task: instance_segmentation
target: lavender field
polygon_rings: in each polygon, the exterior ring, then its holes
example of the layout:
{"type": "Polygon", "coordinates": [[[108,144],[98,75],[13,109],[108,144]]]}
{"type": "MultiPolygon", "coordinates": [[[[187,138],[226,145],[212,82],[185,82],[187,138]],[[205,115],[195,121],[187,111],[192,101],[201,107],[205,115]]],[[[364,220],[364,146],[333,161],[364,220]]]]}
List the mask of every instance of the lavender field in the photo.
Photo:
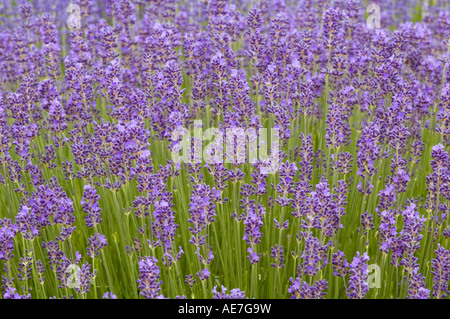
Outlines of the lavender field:
{"type": "Polygon", "coordinates": [[[183,298],[204,299],[253,298],[260,299],[439,299],[448,298],[450,274],[450,5],[447,0],[260,0],[0,0],[0,299],[90,299],[183,298]]]}

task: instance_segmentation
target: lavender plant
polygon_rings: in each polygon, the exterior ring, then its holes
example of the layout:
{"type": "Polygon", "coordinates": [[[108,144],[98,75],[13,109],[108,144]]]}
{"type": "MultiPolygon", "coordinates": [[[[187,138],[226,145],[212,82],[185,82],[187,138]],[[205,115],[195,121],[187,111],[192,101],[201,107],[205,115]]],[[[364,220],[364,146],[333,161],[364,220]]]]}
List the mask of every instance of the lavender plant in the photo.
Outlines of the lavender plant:
{"type": "Polygon", "coordinates": [[[423,10],[422,1],[375,1],[380,12],[368,13],[366,1],[346,0],[251,0],[165,1],[118,0],[4,1],[0,7],[0,299],[72,298],[207,298],[211,299],[262,298],[320,299],[325,298],[406,298],[411,299],[448,298],[450,274],[450,8],[447,0],[434,0],[423,10]]]}

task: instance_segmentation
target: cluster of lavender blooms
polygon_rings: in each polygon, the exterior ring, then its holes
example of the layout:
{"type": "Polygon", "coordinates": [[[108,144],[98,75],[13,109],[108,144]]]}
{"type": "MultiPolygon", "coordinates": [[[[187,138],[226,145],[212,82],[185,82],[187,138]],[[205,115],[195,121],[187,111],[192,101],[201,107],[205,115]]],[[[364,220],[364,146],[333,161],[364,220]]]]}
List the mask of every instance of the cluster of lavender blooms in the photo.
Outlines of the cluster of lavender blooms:
{"type": "Polygon", "coordinates": [[[417,14],[420,1],[375,0],[381,9],[381,29],[370,28],[365,19],[366,8],[359,0],[215,0],[199,1],[89,0],[55,1],[5,1],[0,8],[0,295],[6,299],[47,298],[156,298],[196,296],[202,290],[204,298],[225,299],[268,296],[313,299],[340,297],[358,299],[393,292],[395,298],[447,298],[450,274],[450,10],[445,0],[437,0],[417,14]],[[237,138],[233,130],[255,130],[274,127],[280,136],[278,157],[279,169],[273,176],[262,169],[277,159],[262,155],[251,163],[238,151],[255,137],[237,138]],[[216,139],[205,148],[204,141],[193,137],[189,163],[176,163],[169,154],[179,149],[181,137],[174,133],[181,126],[193,131],[210,128],[233,148],[222,153],[216,139]],[[396,285],[371,294],[369,265],[372,261],[381,267],[383,274],[393,273],[392,278],[381,278],[382,285],[396,285]],[[204,150],[216,160],[205,163],[199,156],[204,150]],[[251,282],[230,290],[221,283],[244,283],[251,282]],[[70,3],[76,5],[77,13],[66,11],[70,3]]]}

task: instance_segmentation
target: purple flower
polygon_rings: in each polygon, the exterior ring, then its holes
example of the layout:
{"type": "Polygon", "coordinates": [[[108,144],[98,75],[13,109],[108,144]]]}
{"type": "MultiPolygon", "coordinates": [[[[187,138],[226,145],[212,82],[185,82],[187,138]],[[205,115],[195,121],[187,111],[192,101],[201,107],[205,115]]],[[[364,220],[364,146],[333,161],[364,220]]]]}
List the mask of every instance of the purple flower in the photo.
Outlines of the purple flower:
{"type": "Polygon", "coordinates": [[[236,289],[232,289],[229,294],[225,293],[227,292],[227,288],[223,286],[221,286],[221,292],[217,292],[217,284],[212,291],[211,293],[213,294],[213,299],[244,299],[245,297],[245,292],[237,288],[236,289]]]}
{"type": "Polygon", "coordinates": [[[7,287],[3,295],[3,298],[6,299],[31,299],[31,294],[25,295],[21,295],[18,293],[17,293],[15,288],[11,287],[7,287]]]}
{"type": "Polygon", "coordinates": [[[415,269],[411,275],[409,279],[408,299],[429,299],[430,297],[430,290],[425,288],[425,276],[424,276],[415,269]]]}
{"type": "Polygon", "coordinates": [[[363,299],[368,292],[369,288],[367,281],[369,273],[367,263],[369,261],[369,257],[366,252],[361,256],[358,251],[352,261],[352,262],[349,266],[348,274],[349,276],[347,292],[347,296],[351,299],[363,299]]]}
{"type": "Polygon", "coordinates": [[[288,293],[292,294],[291,295],[291,299],[323,299],[327,294],[326,290],[328,289],[328,284],[326,280],[318,280],[315,284],[311,285],[303,281],[301,283],[300,278],[296,278],[294,282],[292,277],[289,279],[292,285],[288,289],[288,293]]]}
{"type": "Polygon", "coordinates": [[[98,233],[94,233],[96,234],[88,239],[87,255],[92,258],[96,258],[100,253],[101,249],[102,249],[107,246],[107,240],[105,236],[98,233]]]}
{"type": "Polygon", "coordinates": [[[66,115],[64,110],[59,100],[60,99],[54,99],[50,105],[49,110],[49,124],[51,131],[55,132],[56,133],[63,132],[67,127],[67,123],[65,119],[66,115]]]}
{"type": "Polygon", "coordinates": [[[368,231],[374,229],[373,218],[373,217],[367,210],[365,213],[361,214],[361,224],[362,228],[365,232],[364,235],[366,235],[368,231]]]}
{"type": "Polygon", "coordinates": [[[247,257],[252,265],[258,263],[260,261],[261,255],[254,251],[253,250],[250,246],[247,250],[247,252],[250,254],[247,257]]]}
{"type": "Polygon", "coordinates": [[[65,256],[64,252],[59,248],[58,243],[57,241],[51,241],[47,242],[42,242],[42,247],[47,250],[47,253],[51,269],[55,272],[60,263],[64,260],[65,256]]]}
{"type": "Polygon", "coordinates": [[[406,253],[401,262],[401,264],[405,266],[405,271],[412,273],[415,270],[419,269],[418,258],[413,255],[420,247],[420,242],[424,236],[421,233],[424,227],[426,219],[420,216],[415,203],[411,201],[404,211],[402,213],[404,220],[404,224],[403,229],[400,233],[400,239],[406,253]]]}
{"type": "Polygon", "coordinates": [[[88,293],[90,289],[91,281],[96,275],[96,270],[92,273],[90,272],[91,268],[90,264],[86,262],[86,263],[82,265],[81,269],[77,272],[78,278],[78,285],[74,288],[78,291],[76,292],[83,294],[88,293]]]}
{"type": "Polygon", "coordinates": [[[111,292],[107,292],[103,295],[103,299],[117,299],[117,296],[111,292]]]}
{"type": "Polygon", "coordinates": [[[260,243],[260,239],[262,236],[262,232],[261,234],[260,229],[263,224],[262,219],[262,215],[259,214],[253,209],[247,213],[247,217],[245,218],[244,223],[245,227],[243,240],[246,241],[249,246],[252,246],[257,244],[260,243]]]}
{"type": "MultiPolygon", "coordinates": [[[[31,280],[32,265],[33,259],[32,257],[21,257],[19,263],[18,262],[19,267],[17,268],[19,281],[27,280],[31,280]],[[31,265],[30,266],[30,267],[27,266],[31,265]]],[[[29,251],[25,251],[26,254],[29,251]]]]}
{"type": "Polygon", "coordinates": [[[37,272],[39,276],[39,283],[42,285],[45,281],[45,276],[43,275],[45,271],[45,267],[41,260],[37,260],[36,264],[37,272]]]}
{"type": "Polygon", "coordinates": [[[187,275],[185,276],[186,280],[185,278],[185,283],[189,285],[192,290],[194,284],[196,283],[196,278],[195,280],[193,275],[187,275]]]}
{"type": "Polygon", "coordinates": [[[23,237],[29,240],[33,240],[37,236],[39,236],[39,226],[37,222],[36,217],[27,206],[22,206],[17,214],[16,219],[17,228],[19,232],[23,235],[23,237]]]}
{"type": "Polygon", "coordinates": [[[334,271],[334,276],[338,276],[344,278],[347,274],[348,269],[349,265],[345,256],[344,252],[340,251],[337,251],[339,252],[333,254],[332,257],[332,267],[334,271]]]}
{"type": "Polygon", "coordinates": [[[330,244],[330,242],[324,245],[320,243],[319,239],[311,235],[305,238],[305,247],[301,256],[303,262],[298,266],[297,273],[300,274],[306,274],[311,276],[315,276],[318,272],[326,266],[328,262],[327,255],[326,253],[330,244]]]}
{"type": "Polygon", "coordinates": [[[301,132],[300,137],[302,141],[302,145],[299,149],[299,154],[302,159],[299,163],[300,166],[299,171],[299,179],[302,181],[309,182],[311,180],[313,171],[313,162],[314,158],[313,145],[313,140],[311,134],[307,136],[301,132]]]}
{"type": "Polygon", "coordinates": [[[361,136],[357,143],[359,148],[358,157],[357,155],[358,176],[363,177],[365,182],[359,189],[362,194],[370,194],[368,178],[377,173],[377,169],[374,164],[376,160],[380,157],[380,152],[381,146],[377,143],[380,133],[380,125],[376,122],[371,122],[369,123],[365,122],[362,131],[361,136]]]}
{"type": "Polygon", "coordinates": [[[161,200],[157,201],[154,205],[155,209],[153,213],[154,220],[152,223],[152,229],[157,241],[154,246],[158,246],[162,243],[165,250],[172,250],[172,244],[174,240],[176,230],[178,226],[175,222],[175,212],[172,211],[173,203],[173,195],[169,192],[164,192],[161,196],[161,200]]]}
{"type": "MultiPolygon", "coordinates": [[[[194,185],[194,189],[192,193],[189,212],[191,217],[188,221],[193,226],[188,228],[191,231],[192,235],[189,242],[196,247],[196,253],[198,256],[201,263],[209,264],[213,257],[212,251],[209,249],[209,256],[207,260],[200,254],[200,246],[204,245],[206,241],[206,235],[199,235],[205,228],[215,220],[216,212],[215,214],[214,193],[214,187],[211,191],[211,188],[205,184],[194,185]]],[[[204,275],[199,273],[199,277],[204,275]]]]}
{"type": "Polygon", "coordinates": [[[140,293],[144,298],[149,299],[155,299],[161,296],[160,294],[162,281],[160,281],[160,270],[156,263],[158,262],[156,258],[146,256],[148,257],[141,258],[139,262],[139,278],[137,281],[139,285],[140,293]]]}
{"type": "Polygon", "coordinates": [[[442,191],[444,196],[448,199],[450,198],[450,192],[447,184],[450,177],[449,173],[450,167],[449,168],[450,159],[448,154],[442,144],[437,145],[433,146],[431,154],[432,158],[431,165],[432,169],[432,173],[426,177],[427,187],[428,193],[425,208],[430,211],[435,212],[437,207],[441,201],[440,196],[442,191]]]}
{"type": "Polygon", "coordinates": [[[445,298],[449,294],[448,288],[448,282],[450,279],[450,251],[445,249],[438,243],[437,249],[435,251],[436,257],[432,259],[432,269],[431,273],[433,276],[433,291],[432,296],[438,299],[445,298]]]}
{"type": "Polygon", "coordinates": [[[96,193],[96,189],[90,185],[85,185],[84,188],[83,196],[81,201],[81,205],[85,213],[87,214],[86,219],[86,225],[89,227],[94,227],[98,225],[102,220],[100,216],[101,209],[98,202],[101,197],[96,193]]]}
{"type": "Polygon", "coordinates": [[[285,264],[283,264],[284,260],[284,251],[283,246],[279,246],[276,244],[275,243],[275,247],[271,247],[271,253],[270,257],[274,259],[275,263],[271,263],[271,267],[279,269],[285,267],[285,264]]]}
{"type": "Polygon", "coordinates": [[[394,242],[396,234],[397,236],[396,220],[395,211],[391,209],[388,211],[384,210],[379,214],[380,220],[379,233],[380,231],[381,242],[380,251],[384,253],[388,253],[394,242]]]}
{"type": "Polygon", "coordinates": [[[73,215],[75,211],[73,207],[73,203],[71,199],[67,198],[61,198],[59,202],[59,208],[55,213],[54,220],[53,218],[54,223],[59,224],[61,224],[65,226],[71,226],[75,221],[75,216],[73,215]]]}
{"type": "Polygon", "coordinates": [[[207,280],[210,276],[210,272],[208,268],[204,268],[206,269],[201,270],[197,273],[197,277],[202,281],[207,280]]]}
{"type": "Polygon", "coordinates": [[[211,191],[210,187],[205,184],[195,185],[191,198],[190,209],[191,218],[188,220],[193,226],[188,229],[195,235],[200,233],[206,226],[214,221],[215,211],[215,205],[213,201],[213,195],[211,191]]]}

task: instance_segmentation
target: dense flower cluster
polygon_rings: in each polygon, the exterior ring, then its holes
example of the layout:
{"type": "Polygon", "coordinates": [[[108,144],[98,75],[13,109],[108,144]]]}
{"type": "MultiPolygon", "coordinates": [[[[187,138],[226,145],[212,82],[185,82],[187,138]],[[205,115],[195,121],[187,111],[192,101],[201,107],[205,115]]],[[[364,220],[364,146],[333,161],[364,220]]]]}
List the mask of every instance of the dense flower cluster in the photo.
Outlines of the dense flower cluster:
{"type": "Polygon", "coordinates": [[[1,2],[0,9],[0,297],[7,299],[46,298],[279,298],[310,299],[335,298],[448,298],[450,274],[450,14],[448,1],[377,0],[371,5],[380,8],[369,14],[363,0],[210,0],[200,1],[150,0],[34,0],[1,2]]]}

